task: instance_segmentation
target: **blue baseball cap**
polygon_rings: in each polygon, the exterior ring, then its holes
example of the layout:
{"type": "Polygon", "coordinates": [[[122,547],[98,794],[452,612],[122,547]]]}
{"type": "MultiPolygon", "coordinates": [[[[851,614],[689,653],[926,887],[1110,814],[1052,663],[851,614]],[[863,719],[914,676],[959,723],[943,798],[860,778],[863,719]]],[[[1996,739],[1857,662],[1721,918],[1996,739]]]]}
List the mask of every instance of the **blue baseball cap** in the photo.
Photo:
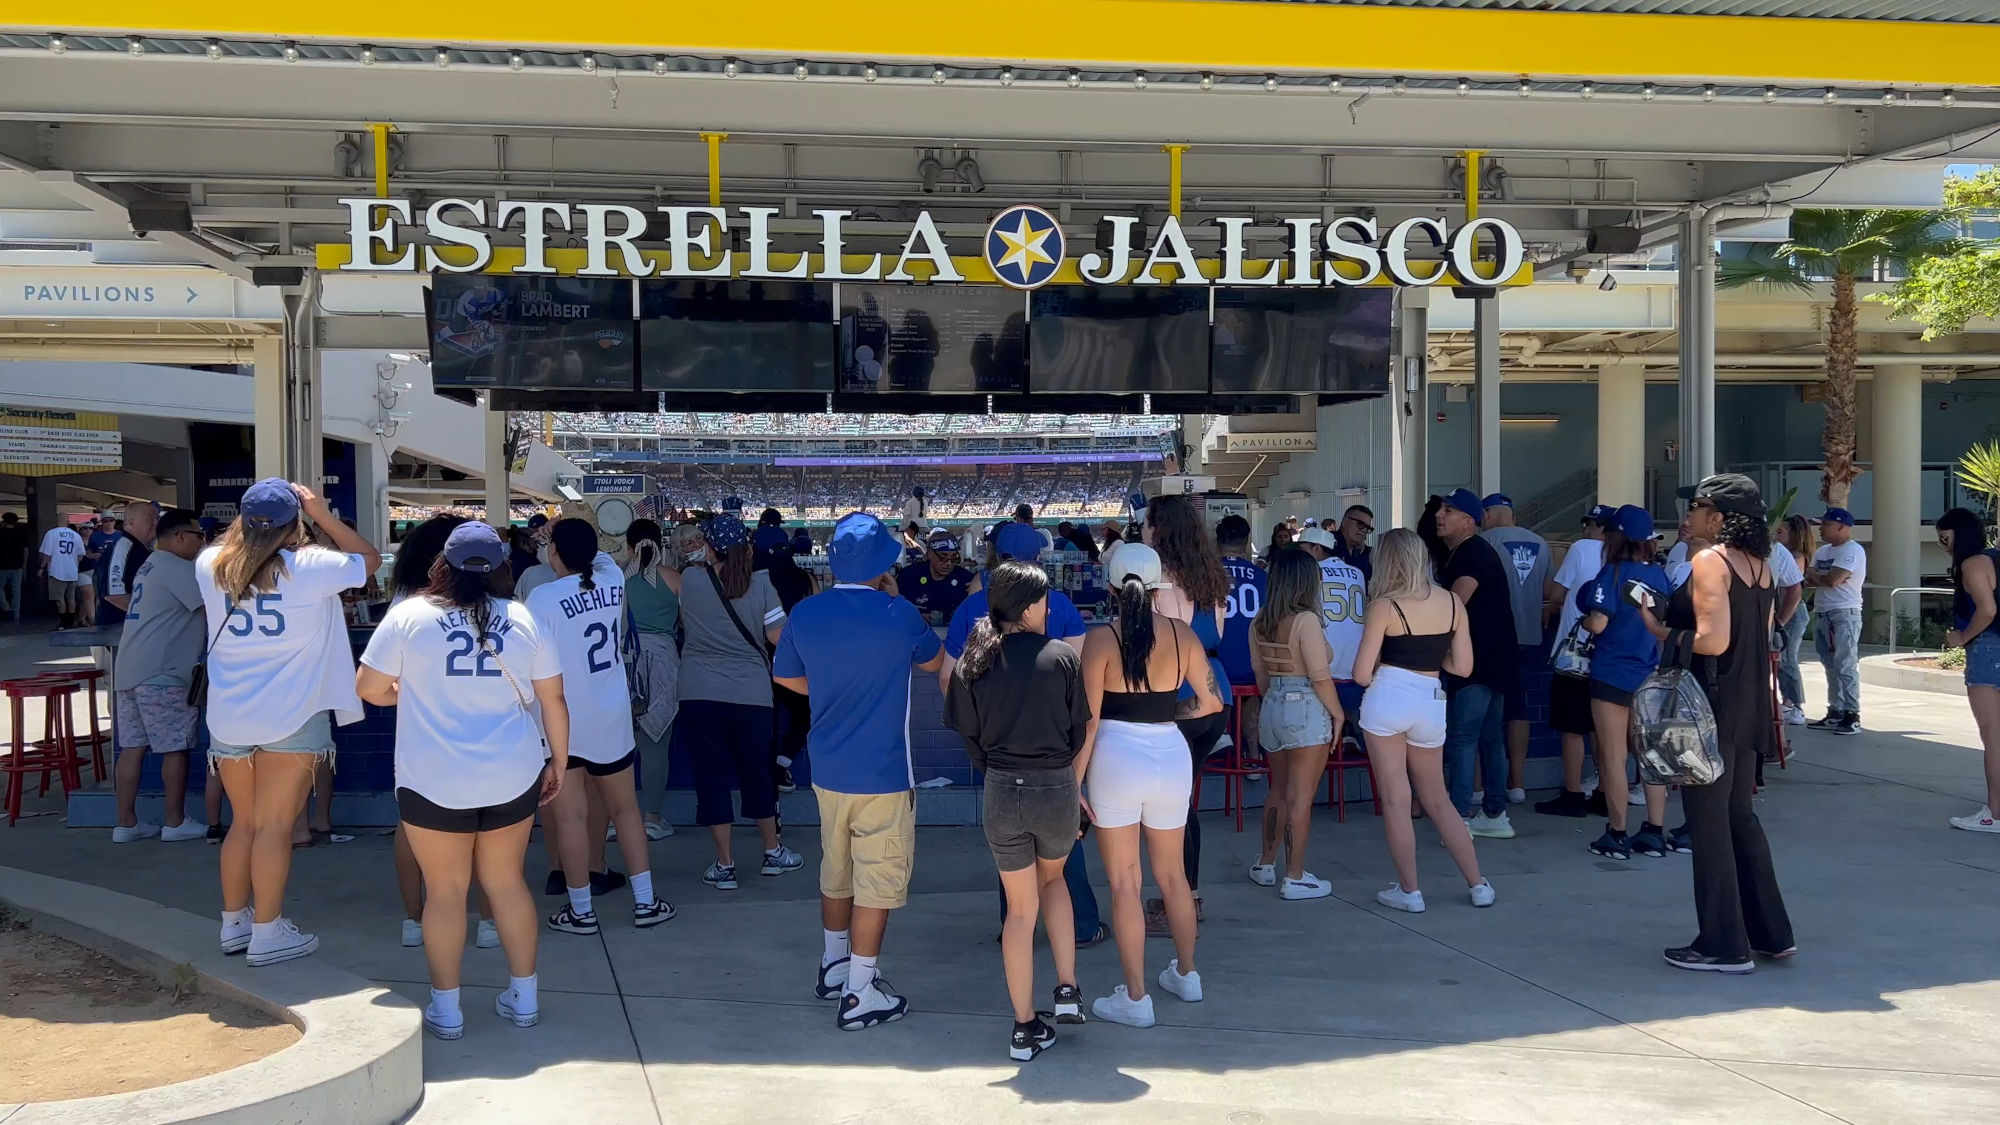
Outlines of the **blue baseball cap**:
{"type": "Polygon", "coordinates": [[[502,565],[507,556],[507,548],[494,528],[482,522],[470,521],[453,529],[447,539],[444,549],[444,554],[449,565],[458,570],[473,573],[489,573],[502,565]]]}
{"type": "Polygon", "coordinates": [[[240,517],[245,525],[255,528],[270,528],[290,524],[300,517],[301,505],[297,494],[290,483],[282,478],[273,477],[258,481],[246,489],[239,503],[240,517]]]}
{"type": "Polygon", "coordinates": [[[1031,525],[1015,522],[1009,522],[997,526],[993,536],[996,549],[1002,559],[1015,559],[1032,562],[1037,560],[1047,544],[1040,532],[1031,525]]]}
{"type": "Polygon", "coordinates": [[[1852,527],[1855,523],[1854,517],[1848,509],[1837,507],[1829,507],[1820,518],[1820,523],[1833,523],[1852,527]]]}
{"type": "Polygon", "coordinates": [[[748,541],[749,535],[742,521],[734,516],[727,513],[714,516],[700,525],[700,531],[714,550],[721,553],[748,541]]]}
{"type": "Polygon", "coordinates": [[[1603,527],[1609,527],[1618,510],[1614,506],[1599,503],[1593,506],[1582,517],[1583,521],[1594,523],[1603,527]]]}
{"type": "Polygon", "coordinates": [[[1636,505],[1626,505],[1616,508],[1609,525],[1630,540],[1639,541],[1656,540],[1660,538],[1650,513],[1636,505]]]}
{"type": "Polygon", "coordinates": [[[835,526],[828,551],[829,567],[837,581],[848,583],[866,583],[892,569],[902,556],[903,546],[882,520],[871,514],[857,512],[841,517],[835,526]]]}
{"type": "Polygon", "coordinates": [[[954,552],[959,550],[960,546],[958,537],[948,528],[940,526],[932,529],[927,538],[927,543],[934,551],[945,552],[954,552]]]}
{"type": "Polygon", "coordinates": [[[1445,506],[1466,514],[1476,523],[1482,519],[1484,514],[1484,506],[1476,494],[1465,488],[1458,488],[1443,498],[1445,506]]]}
{"type": "Polygon", "coordinates": [[[1505,507],[1511,510],[1514,506],[1514,502],[1510,497],[1503,493],[1496,492],[1485,497],[1482,502],[1485,508],[1505,507]]]}

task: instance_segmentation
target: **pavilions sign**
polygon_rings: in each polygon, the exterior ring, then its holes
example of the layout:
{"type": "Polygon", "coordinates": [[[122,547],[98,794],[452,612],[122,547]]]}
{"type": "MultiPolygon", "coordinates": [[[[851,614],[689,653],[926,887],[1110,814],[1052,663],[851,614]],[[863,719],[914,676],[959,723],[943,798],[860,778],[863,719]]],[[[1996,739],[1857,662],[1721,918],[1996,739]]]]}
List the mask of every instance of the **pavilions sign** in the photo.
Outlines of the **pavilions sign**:
{"type": "Polygon", "coordinates": [[[1218,217],[1219,255],[1199,257],[1178,217],[1166,216],[1154,231],[1143,232],[1137,215],[1105,217],[1108,249],[1068,255],[1060,223],[1044,209],[1028,205],[1006,207],[990,223],[976,255],[956,255],[927,210],[910,221],[898,253],[848,253],[843,228],[853,211],[820,208],[818,250],[792,254],[772,249],[775,207],[657,206],[658,220],[630,205],[440,198],[418,210],[408,198],[347,198],[348,242],[320,248],[320,268],[367,271],[690,278],[731,277],[828,281],[993,282],[1024,290],[1050,283],[1261,286],[1467,285],[1496,286],[1526,283],[1523,240],[1510,223],[1486,216],[1455,224],[1442,218],[1413,217],[1383,229],[1375,219],[1358,216],[1285,218],[1263,229],[1284,239],[1289,251],[1279,259],[1253,259],[1247,250],[1256,221],[1247,217],[1218,217]],[[522,245],[497,247],[490,231],[520,226],[522,245]],[[420,246],[399,237],[405,227],[421,227],[427,242],[420,246]],[[642,236],[665,243],[664,250],[641,250],[642,236]],[[728,250],[732,232],[740,232],[742,250],[728,250]],[[1438,256],[1412,258],[1418,246],[1438,256]]]}

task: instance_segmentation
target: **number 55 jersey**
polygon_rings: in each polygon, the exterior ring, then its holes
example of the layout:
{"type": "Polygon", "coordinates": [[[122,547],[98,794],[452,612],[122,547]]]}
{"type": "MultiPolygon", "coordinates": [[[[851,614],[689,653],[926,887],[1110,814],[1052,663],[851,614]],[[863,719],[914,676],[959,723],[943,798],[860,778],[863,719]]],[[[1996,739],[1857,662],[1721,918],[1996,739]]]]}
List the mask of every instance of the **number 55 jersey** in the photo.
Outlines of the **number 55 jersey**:
{"type": "Polygon", "coordinates": [[[219,548],[210,547],[196,559],[196,577],[206,617],[207,721],[213,739],[231,746],[253,747],[286,739],[320,711],[331,711],[337,724],[359,722],[363,712],[354,684],[354,662],[340,599],[341,591],[366,583],[367,574],[363,558],[316,547],[279,551],[281,563],[270,591],[250,590],[240,601],[217,587],[215,569],[219,548]]]}
{"type": "Polygon", "coordinates": [[[589,588],[585,588],[582,575],[572,575],[540,585],[527,598],[526,605],[535,620],[541,637],[555,650],[561,666],[565,699],[570,715],[570,753],[573,759],[608,766],[628,756],[636,747],[622,643],[626,628],[624,575],[609,555],[599,552],[593,564],[589,588]]]}

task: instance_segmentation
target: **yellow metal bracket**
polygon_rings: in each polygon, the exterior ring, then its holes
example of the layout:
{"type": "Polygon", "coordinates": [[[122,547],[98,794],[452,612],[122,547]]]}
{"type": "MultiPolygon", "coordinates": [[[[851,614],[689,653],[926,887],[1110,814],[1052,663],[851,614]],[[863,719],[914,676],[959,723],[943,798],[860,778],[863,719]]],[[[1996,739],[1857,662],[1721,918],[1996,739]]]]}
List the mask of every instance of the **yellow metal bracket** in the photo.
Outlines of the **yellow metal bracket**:
{"type": "Polygon", "coordinates": [[[728,137],[727,132],[700,132],[699,137],[705,142],[707,149],[707,160],[709,203],[710,207],[720,207],[722,202],[721,186],[720,146],[728,137]]]}
{"type": "Polygon", "coordinates": [[[1479,217],[1479,205],[1481,185],[1481,163],[1485,150],[1469,149],[1462,152],[1466,164],[1465,183],[1465,221],[1470,222],[1479,217]]]}
{"type": "Polygon", "coordinates": [[[390,151],[389,134],[396,129],[391,123],[369,123],[366,127],[372,136],[373,144],[373,161],[375,193],[378,198],[389,198],[390,151]]]}
{"type": "Polygon", "coordinates": [[[1183,154],[1193,146],[1183,143],[1163,145],[1162,150],[1169,156],[1169,213],[1178,219],[1182,213],[1183,154]]]}

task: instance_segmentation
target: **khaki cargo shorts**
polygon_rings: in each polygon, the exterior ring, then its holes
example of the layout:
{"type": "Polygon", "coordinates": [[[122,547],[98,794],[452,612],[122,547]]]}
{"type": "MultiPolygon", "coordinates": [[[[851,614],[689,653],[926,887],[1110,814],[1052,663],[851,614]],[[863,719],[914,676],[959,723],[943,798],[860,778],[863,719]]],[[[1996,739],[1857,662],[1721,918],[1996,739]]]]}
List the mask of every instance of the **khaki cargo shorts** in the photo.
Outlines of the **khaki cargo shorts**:
{"type": "Polygon", "coordinates": [[[897,909],[906,904],[914,857],[914,793],[908,790],[885,794],[847,794],[814,787],[819,809],[823,856],[820,874],[820,892],[829,899],[852,899],[856,906],[874,909],[897,909]]]}

